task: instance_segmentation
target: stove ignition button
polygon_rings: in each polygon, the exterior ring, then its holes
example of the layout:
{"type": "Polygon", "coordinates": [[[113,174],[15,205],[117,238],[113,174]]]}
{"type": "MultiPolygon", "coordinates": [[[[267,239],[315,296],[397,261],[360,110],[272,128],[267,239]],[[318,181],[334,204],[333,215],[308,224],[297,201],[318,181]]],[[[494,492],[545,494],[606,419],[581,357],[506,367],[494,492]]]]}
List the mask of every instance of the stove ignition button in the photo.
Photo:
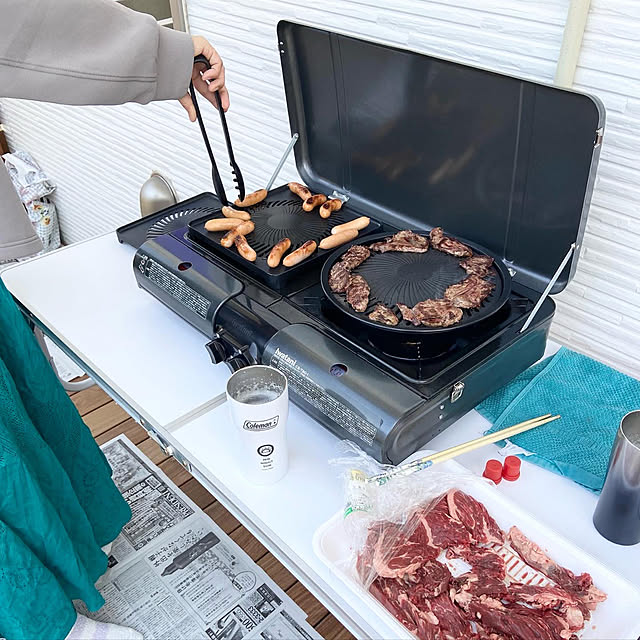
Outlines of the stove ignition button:
{"type": "Polygon", "coordinates": [[[459,381],[454,384],[451,394],[451,402],[453,403],[460,399],[463,393],[465,385],[463,382],[459,381]]]}

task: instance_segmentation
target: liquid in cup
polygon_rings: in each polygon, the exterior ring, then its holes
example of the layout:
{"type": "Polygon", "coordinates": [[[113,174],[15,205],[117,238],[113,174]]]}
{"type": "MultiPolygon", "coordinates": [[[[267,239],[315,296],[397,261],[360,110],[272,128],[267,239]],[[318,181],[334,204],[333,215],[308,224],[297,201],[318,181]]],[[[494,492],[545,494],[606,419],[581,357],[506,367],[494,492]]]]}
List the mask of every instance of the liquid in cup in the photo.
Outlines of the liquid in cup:
{"type": "Polygon", "coordinates": [[[286,427],[288,416],[288,390],[286,377],[275,368],[263,365],[254,365],[236,371],[230,378],[227,384],[227,396],[231,417],[242,442],[243,448],[243,458],[240,462],[241,469],[246,470],[250,480],[257,484],[269,484],[279,481],[288,471],[288,452],[286,438],[286,427]]]}

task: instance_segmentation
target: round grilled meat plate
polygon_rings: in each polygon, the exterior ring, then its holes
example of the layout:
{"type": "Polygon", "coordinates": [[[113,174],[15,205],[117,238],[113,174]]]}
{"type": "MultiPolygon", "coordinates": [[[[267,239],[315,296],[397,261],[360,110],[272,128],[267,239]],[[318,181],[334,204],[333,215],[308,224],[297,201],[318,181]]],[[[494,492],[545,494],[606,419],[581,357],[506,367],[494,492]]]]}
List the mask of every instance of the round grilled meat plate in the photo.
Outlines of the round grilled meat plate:
{"type": "MultiPolygon", "coordinates": [[[[496,286],[478,309],[464,309],[461,321],[448,327],[415,326],[403,318],[396,304],[400,303],[412,307],[426,299],[441,299],[449,286],[460,282],[469,276],[460,265],[461,258],[447,254],[431,247],[424,253],[388,252],[384,253],[372,252],[370,257],[351,272],[363,277],[370,286],[369,304],[363,313],[356,312],[346,301],[345,294],[332,291],[329,285],[329,276],[332,266],[338,262],[350,247],[357,245],[368,246],[391,236],[394,232],[385,232],[359,238],[341,247],[330,256],[324,264],[321,276],[321,283],[325,296],[337,309],[366,326],[388,332],[425,337],[430,334],[448,333],[463,330],[487,319],[501,309],[508,302],[511,290],[511,277],[505,264],[487,249],[461,238],[455,237],[473,250],[474,255],[494,257],[494,264],[485,278],[496,286]],[[382,324],[367,317],[378,304],[382,304],[394,311],[398,318],[398,324],[394,326],[382,324]]],[[[428,231],[414,230],[418,234],[428,237],[428,231]]]]}

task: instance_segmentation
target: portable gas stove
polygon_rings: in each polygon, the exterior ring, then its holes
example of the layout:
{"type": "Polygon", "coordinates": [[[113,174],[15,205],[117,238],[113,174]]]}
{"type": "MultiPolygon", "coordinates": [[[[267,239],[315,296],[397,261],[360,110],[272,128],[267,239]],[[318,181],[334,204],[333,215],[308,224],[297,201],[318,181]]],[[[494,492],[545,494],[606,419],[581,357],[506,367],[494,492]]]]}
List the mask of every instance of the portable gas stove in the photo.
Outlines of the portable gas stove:
{"type": "MultiPolygon", "coordinates": [[[[520,330],[569,246],[582,238],[595,173],[604,116],[600,103],[591,97],[496,74],[285,21],[278,28],[291,128],[301,134],[295,157],[302,178],[314,193],[339,193],[347,204],[327,221],[304,211],[285,185],[270,192],[266,200],[250,210],[257,229],[248,238],[259,258],[250,264],[203,229],[205,220],[220,215],[220,202],[208,192],[119,229],[119,239],[138,248],[133,266],[138,284],[210,338],[207,348],[214,363],[225,363],[233,370],[255,363],[271,364],[286,373],[292,400],[339,437],[351,439],[379,461],[398,463],[542,356],[556,304],[548,297],[525,332],[520,330]],[[268,268],[265,256],[281,236],[292,237],[292,249],[309,239],[319,240],[330,233],[331,227],[361,215],[370,216],[372,223],[354,243],[363,243],[408,227],[426,233],[437,225],[495,257],[500,286],[485,308],[447,331],[379,326],[346,310],[326,292],[326,271],[346,247],[320,252],[292,268],[268,268]],[[382,85],[393,98],[382,101],[377,93],[382,85]]],[[[417,258],[404,257],[389,269],[388,281],[416,296],[441,295],[417,258]]],[[[577,251],[551,292],[562,291],[574,273],[577,251]]]]}

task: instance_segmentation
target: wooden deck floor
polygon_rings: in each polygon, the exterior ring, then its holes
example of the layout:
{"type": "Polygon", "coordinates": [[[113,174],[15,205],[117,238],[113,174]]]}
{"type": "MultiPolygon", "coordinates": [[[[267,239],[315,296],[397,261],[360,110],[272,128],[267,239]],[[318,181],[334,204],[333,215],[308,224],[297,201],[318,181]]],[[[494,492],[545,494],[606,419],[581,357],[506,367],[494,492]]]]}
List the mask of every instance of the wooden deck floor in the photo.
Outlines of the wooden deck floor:
{"type": "Polygon", "coordinates": [[[163,453],[160,448],[135,421],[96,385],[86,390],[71,394],[71,398],[91,430],[96,442],[100,445],[120,434],[124,434],[161,469],[232,538],[236,541],[308,615],[308,622],[327,640],[354,640],[352,636],[329,612],[265,547],[194,478],[177,462],[163,453]]]}

